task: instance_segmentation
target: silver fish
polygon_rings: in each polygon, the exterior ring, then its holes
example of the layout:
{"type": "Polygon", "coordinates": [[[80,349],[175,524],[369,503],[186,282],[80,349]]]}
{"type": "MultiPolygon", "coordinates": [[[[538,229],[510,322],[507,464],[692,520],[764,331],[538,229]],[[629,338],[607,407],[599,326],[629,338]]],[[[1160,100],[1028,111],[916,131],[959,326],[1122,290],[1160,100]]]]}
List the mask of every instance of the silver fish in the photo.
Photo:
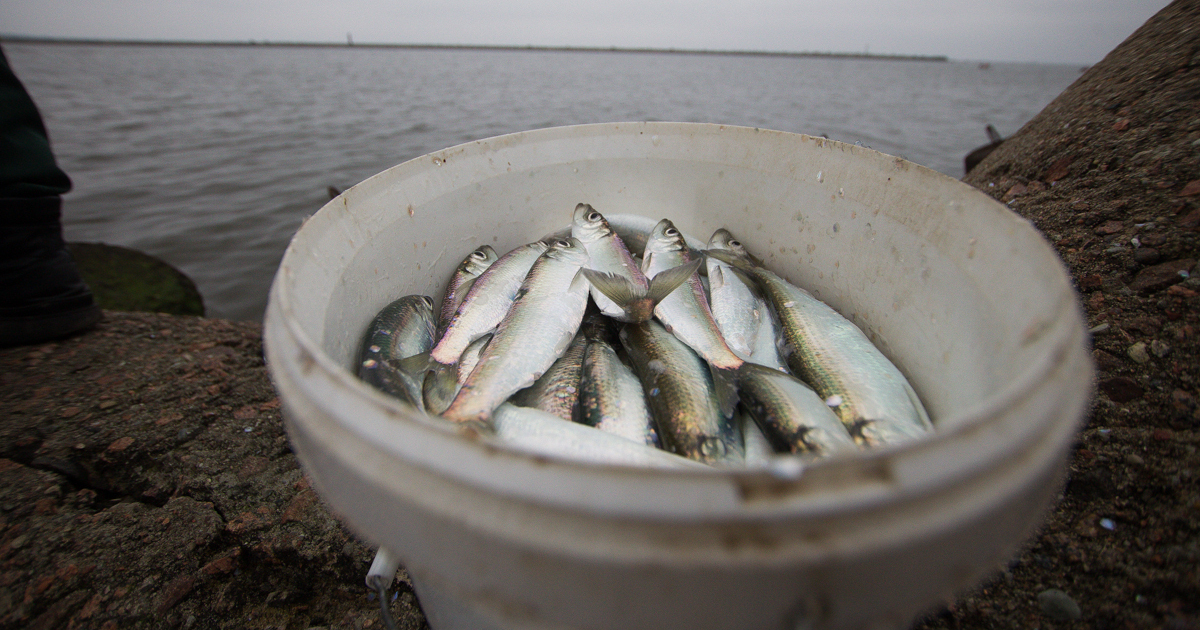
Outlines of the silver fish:
{"type": "Polygon", "coordinates": [[[660,447],[660,442],[641,384],[636,374],[618,358],[617,351],[601,336],[594,336],[587,344],[582,366],[577,420],[581,423],[649,446],[660,447]]]}
{"type": "MultiPolygon", "coordinates": [[[[629,214],[611,213],[604,216],[614,232],[622,239],[631,255],[636,259],[641,258],[648,240],[658,220],[641,215],[629,214]]],[[[705,248],[705,243],[690,235],[682,234],[689,249],[695,257],[701,255],[705,248]]],[[[542,240],[549,242],[572,235],[572,227],[568,226],[544,236],[542,240]]]]}
{"type": "Polygon", "coordinates": [[[752,260],[727,251],[713,250],[707,253],[752,275],[780,319],[788,353],[786,360],[793,373],[811,385],[839,417],[857,443],[866,446],[877,446],[921,437],[933,430],[930,420],[914,390],[897,367],[880,352],[857,326],[803,289],[796,287],[752,260]]]}
{"type": "MultiPolygon", "coordinates": [[[[425,360],[425,367],[428,371],[423,381],[423,393],[426,410],[436,414],[445,410],[459,390],[460,384],[455,366],[468,346],[478,338],[493,331],[508,312],[529,270],[549,246],[545,242],[536,241],[510,251],[488,267],[473,283],[447,328],[425,360]]],[[[414,358],[406,363],[408,371],[417,371],[419,359],[414,358]]]]}
{"type": "Polygon", "coordinates": [[[469,254],[459,265],[447,286],[440,308],[436,335],[440,339],[449,325],[467,293],[474,282],[480,275],[499,258],[491,245],[482,245],[469,254]]]}
{"type": "Polygon", "coordinates": [[[572,422],[566,422],[554,415],[537,409],[521,407],[504,402],[495,410],[492,417],[496,437],[513,448],[545,457],[570,459],[598,464],[661,468],[707,468],[703,464],[590,427],[572,422]]]}
{"type": "Polygon", "coordinates": [[[775,452],[769,441],[755,422],[740,406],[735,412],[734,423],[742,429],[745,454],[745,464],[747,468],[762,467],[768,465],[775,452]]]}
{"type": "MultiPolygon", "coordinates": [[[[571,235],[583,243],[589,254],[588,268],[597,272],[613,274],[626,280],[636,292],[644,293],[648,292],[649,282],[619,236],[615,234],[602,214],[586,203],[579,203],[573,213],[571,235]]],[[[594,286],[591,290],[591,297],[605,315],[624,321],[630,321],[624,308],[605,295],[594,286]]]]}
{"type": "Polygon", "coordinates": [[[749,361],[758,364],[783,372],[788,372],[782,351],[783,345],[781,334],[781,325],[773,310],[765,300],[758,298],[759,310],[763,315],[760,321],[760,327],[755,339],[755,345],[751,354],[749,361]]]}
{"type": "Polygon", "coordinates": [[[562,354],[580,326],[588,301],[589,284],[579,271],[589,262],[586,250],[577,239],[569,238],[556,242],[534,263],[507,313],[496,329],[476,368],[470,375],[453,401],[442,415],[453,421],[467,423],[486,423],[493,410],[517,391],[533,383],[562,354]]]}
{"type": "MultiPolygon", "coordinates": [[[[779,351],[779,323],[772,310],[764,299],[759,295],[754,280],[732,266],[711,256],[705,256],[708,274],[711,309],[717,325],[730,348],[742,359],[783,371],[787,370],[779,351]]],[[[716,230],[709,241],[709,250],[728,250],[739,256],[750,257],[744,247],[728,230],[723,228],[716,230]]]]}
{"type": "Polygon", "coordinates": [[[455,363],[471,342],[495,328],[505,316],[523,282],[524,278],[535,262],[548,249],[548,245],[540,240],[511,250],[491,265],[475,280],[443,335],[432,350],[430,356],[433,361],[448,365],[455,363]]]}
{"type": "Polygon", "coordinates": [[[588,343],[585,335],[577,333],[565,351],[532,385],[519,391],[511,397],[511,402],[519,406],[536,408],[568,421],[573,421],[579,401],[581,375],[584,356],[588,343]]]}
{"type": "MultiPolygon", "coordinates": [[[[694,273],[679,289],[662,298],[654,310],[654,314],[663,325],[713,366],[720,369],[735,369],[744,362],[726,344],[712,315],[699,275],[694,273]]],[[[647,244],[643,260],[643,273],[652,278],[660,272],[692,261],[682,235],[668,219],[662,219],[655,227],[647,244]]]]}
{"type": "Polygon", "coordinates": [[[743,460],[742,433],[721,409],[715,393],[711,373],[707,364],[689,347],[654,320],[641,323],[627,324],[620,331],[620,339],[628,353],[632,366],[640,381],[660,437],[666,450],[706,463],[741,464],[743,460]]]}
{"type": "Polygon", "coordinates": [[[376,388],[405,400],[419,409],[423,409],[419,375],[406,373],[400,366],[401,359],[427,352],[432,345],[434,330],[433,301],[430,297],[421,295],[409,295],[396,300],[384,307],[368,325],[360,353],[358,372],[359,377],[376,388]]]}
{"type": "Polygon", "coordinates": [[[457,363],[448,366],[430,361],[427,355],[414,357],[402,362],[401,366],[407,373],[424,374],[424,378],[419,380],[425,412],[432,414],[441,414],[457,394],[466,378],[478,363],[479,357],[493,336],[490,332],[469,343],[457,363]]]}
{"type": "MultiPolygon", "coordinates": [[[[705,257],[706,261],[711,313],[728,347],[741,358],[749,360],[755,347],[762,319],[766,314],[759,310],[760,302],[753,288],[736,275],[732,266],[711,257],[705,257]]],[[[715,231],[708,243],[708,249],[730,249],[741,245],[723,228],[715,231]]]]}
{"type": "Polygon", "coordinates": [[[477,365],[480,357],[483,351],[491,340],[492,334],[488,333],[472,342],[462,354],[456,366],[456,371],[458,387],[457,386],[453,394],[457,396],[457,390],[477,365]]]}
{"type": "MultiPolygon", "coordinates": [[[[626,214],[608,215],[609,223],[616,233],[621,236],[632,254],[643,257],[646,245],[652,236],[654,229],[658,222],[652,218],[638,215],[626,214]]],[[[692,256],[698,256],[704,249],[705,245],[703,241],[681,232],[681,236],[692,256]]]]}
{"type": "Polygon", "coordinates": [[[738,371],[741,403],[770,442],[775,451],[824,456],[843,450],[855,450],[855,443],[838,417],[813,389],[792,375],[747,361],[738,371]]]}

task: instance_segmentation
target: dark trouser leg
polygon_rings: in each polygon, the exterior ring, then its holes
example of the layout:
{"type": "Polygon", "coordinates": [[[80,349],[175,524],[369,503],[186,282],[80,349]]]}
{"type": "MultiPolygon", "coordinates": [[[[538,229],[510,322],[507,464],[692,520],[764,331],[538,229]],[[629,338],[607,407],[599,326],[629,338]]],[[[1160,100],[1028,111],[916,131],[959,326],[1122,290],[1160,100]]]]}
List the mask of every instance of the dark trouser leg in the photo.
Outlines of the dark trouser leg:
{"type": "Polygon", "coordinates": [[[0,198],[0,346],[24,345],[61,337],[88,327],[98,322],[102,314],[89,289],[80,276],[63,240],[59,216],[61,201],[57,196],[36,198],[0,198]]]}
{"type": "Polygon", "coordinates": [[[80,276],[63,240],[61,222],[61,194],[70,189],[70,180],[56,165],[42,120],[32,101],[0,52],[0,347],[35,343],[63,336],[94,325],[101,315],[90,291],[80,276]]]}

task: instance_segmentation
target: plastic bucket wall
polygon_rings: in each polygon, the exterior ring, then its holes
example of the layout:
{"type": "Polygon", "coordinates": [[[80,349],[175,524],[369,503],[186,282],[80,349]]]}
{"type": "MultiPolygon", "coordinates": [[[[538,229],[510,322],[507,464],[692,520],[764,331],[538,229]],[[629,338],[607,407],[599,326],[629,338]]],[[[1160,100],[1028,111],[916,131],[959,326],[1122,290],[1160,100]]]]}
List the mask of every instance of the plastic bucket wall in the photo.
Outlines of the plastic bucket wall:
{"type": "Polygon", "coordinates": [[[265,327],[268,360],[296,451],[324,500],[358,532],[402,557],[434,628],[838,628],[897,625],[996,567],[1032,529],[1058,489],[1064,458],[1091,392],[1092,371],[1077,297],[1056,254],[1030,225],[985,195],[947,176],[871,150],[804,135],[704,124],[630,123],[543,129],[473,142],[407,161],[348,190],[307,221],[292,240],[272,287],[265,327]],[[766,471],[650,471],[530,457],[425,418],[358,381],[350,371],[363,329],[380,307],[405,294],[426,294],[436,299],[460,259],[481,243],[503,252],[566,226],[578,202],[588,202],[604,213],[666,217],[700,239],[726,226],[770,267],[849,316],[899,365],[922,396],[939,430],[928,440],[802,466],[785,457],[766,471]]]}

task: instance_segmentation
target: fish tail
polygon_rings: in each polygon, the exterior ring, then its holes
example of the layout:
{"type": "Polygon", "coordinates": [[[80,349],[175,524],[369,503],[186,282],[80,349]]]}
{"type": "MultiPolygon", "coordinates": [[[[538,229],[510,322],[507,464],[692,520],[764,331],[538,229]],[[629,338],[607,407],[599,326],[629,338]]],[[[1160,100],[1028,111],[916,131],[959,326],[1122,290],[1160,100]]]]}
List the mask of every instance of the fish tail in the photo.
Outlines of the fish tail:
{"type": "Polygon", "coordinates": [[[613,273],[601,272],[586,268],[581,271],[593,287],[621,308],[630,322],[645,322],[653,316],[654,307],[685,282],[694,274],[703,262],[701,257],[692,261],[660,272],[651,279],[647,288],[640,287],[625,277],[613,273]]]}

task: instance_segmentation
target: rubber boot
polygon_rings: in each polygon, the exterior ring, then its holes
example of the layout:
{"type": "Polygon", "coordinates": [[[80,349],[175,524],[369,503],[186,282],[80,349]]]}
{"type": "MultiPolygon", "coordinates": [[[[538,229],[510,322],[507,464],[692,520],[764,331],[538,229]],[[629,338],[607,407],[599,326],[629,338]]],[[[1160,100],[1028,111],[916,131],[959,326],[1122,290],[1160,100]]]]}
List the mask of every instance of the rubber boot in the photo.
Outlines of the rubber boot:
{"type": "Polygon", "coordinates": [[[56,196],[29,198],[0,198],[0,347],[27,345],[60,338],[93,326],[103,317],[90,290],[80,275],[62,237],[61,218],[61,198],[56,196]]]}

